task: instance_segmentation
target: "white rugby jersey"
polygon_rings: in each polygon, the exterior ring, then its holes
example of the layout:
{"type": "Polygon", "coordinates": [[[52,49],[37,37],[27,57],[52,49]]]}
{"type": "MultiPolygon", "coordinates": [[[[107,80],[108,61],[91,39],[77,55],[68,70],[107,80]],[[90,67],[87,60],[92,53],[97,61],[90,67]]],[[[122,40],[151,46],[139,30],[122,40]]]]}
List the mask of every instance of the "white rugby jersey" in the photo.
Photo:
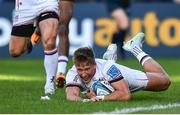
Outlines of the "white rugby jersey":
{"type": "Polygon", "coordinates": [[[96,61],[96,72],[92,79],[91,80],[89,84],[83,84],[80,77],[78,76],[77,71],[75,66],[72,67],[68,72],[66,78],[66,83],[67,87],[73,85],[71,86],[75,85],[79,87],[83,90],[85,90],[89,88],[91,88],[92,84],[96,81],[101,80],[105,80],[111,82],[113,82],[115,80],[119,80],[123,78],[123,77],[120,70],[116,67],[116,64],[111,61],[110,61],[99,59],[94,60],[96,61]]]}
{"type": "Polygon", "coordinates": [[[88,84],[84,84],[81,80],[81,79],[77,73],[76,67],[73,64],[73,66],[68,72],[66,78],[66,87],[73,86],[77,86],[82,90],[80,91],[85,91],[90,88],[92,88],[93,83],[97,81],[98,80],[104,80],[109,82],[110,83],[115,82],[124,78],[128,85],[131,92],[132,92],[144,89],[147,85],[148,81],[147,77],[145,73],[137,70],[131,69],[122,65],[120,65],[109,60],[96,59],[96,72],[92,79],[91,80],[88,84]]]}
{"type": "Polygon", "coordinates": [[[30,9],[34,10],[32,9],[36,8],[34,9],[39,8],[42,6],[45,6],[43,5],[48,3],[48,5],[52,5],[57,4],[58,6],[58,1],[60,0],[16,0],[15,9],[17,10],[30,9]]]}

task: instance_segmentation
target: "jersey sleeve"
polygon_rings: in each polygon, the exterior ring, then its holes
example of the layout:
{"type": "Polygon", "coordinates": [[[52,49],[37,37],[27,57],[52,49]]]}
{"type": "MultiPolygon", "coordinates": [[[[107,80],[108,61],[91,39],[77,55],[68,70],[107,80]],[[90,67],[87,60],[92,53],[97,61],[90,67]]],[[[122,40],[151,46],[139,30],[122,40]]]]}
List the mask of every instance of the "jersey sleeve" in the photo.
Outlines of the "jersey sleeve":
{"type": "Polygon", "coordinates": [[[122,79],[123,79],[123,75],[122,74],[119,66],[117,66],[119,65],[111,61],[107,61],[104,65],[103,70],[104,71],[102,71],[104,76],[110,83],[118,81],[122,79]]]}
{"type": "Polygon", "coordinates": [[[66,79],[66,87],[74,87],[75,86],[81,88],[81,83],[78,75],[75,69],[75,67],[73,67],[67,72],[66,79]]]}

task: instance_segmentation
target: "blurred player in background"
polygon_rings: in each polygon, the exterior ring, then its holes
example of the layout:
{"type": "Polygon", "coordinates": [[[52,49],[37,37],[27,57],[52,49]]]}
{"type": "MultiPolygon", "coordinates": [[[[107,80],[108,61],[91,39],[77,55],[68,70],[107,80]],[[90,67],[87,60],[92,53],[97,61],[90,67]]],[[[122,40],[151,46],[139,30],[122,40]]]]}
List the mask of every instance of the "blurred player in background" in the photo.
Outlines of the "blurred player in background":
{"type": "Polygon", "coordinates": [[[117,44],[118,58],[125,59],[125,53],[123,47],[122,49],[123,43],[124,41],[129,28],[129,20],[128,16],[129,12],[130,0],[96,0],[98,1],[106,3],[107,8],[110,15],[115,22],[116,26],[116,30],[113,35],[112,42],[112,43],[117,44]]]}
{"type": "Polygon", "coordinates": [[[144,68],[144,72],[143,72],[126,67],[113,62],[114,60],[113,55],[116,55],[116,47],[115,47],[111,45],[109,46],[104,57],[104,58],[108,60],[96,59],[95,58],[92,49],[87,47],[80,48],[74,52],[74,66],[69,70],[67,74],[66,93],[66,97],[68,100],[75,101],[85,101],[81,98],[80,93],[82,91],[87,91],[87,96],[89,99],[89,101],[110,100],[130,100],[133,92],[141,90],[152,91],[161,91],[166,90],[170,86],[170,82],[169,77],[162,67],[146,53],[141,49],[142,45],[142,41],[144,37],[144,33],[139,33],[130,40],[124,44],[123,48],[127,51],[131,52],[138,60],[143,67],[144,68]],[[91,89],[93,84],[99,80],[103,80],[108,81],[113,88],[114,88],[114,92],[111,93],[107,95],[97,96],[95,94],[91,89]]]}
{"type": "Polygon", "coordinates": [[[118,48],[117,46],[118,50],[117,50],[118,52],[118,57],[122,59],[125,59],[125,53],[123,47],[122,49],[123,43],[124,42],[129,26],[128,9],[130,4],[130,0],[107,0],[107,5],[112,18],[113,18],[116,23],[117,29],[114,34],[112,39],[112,43],[113,43],[117,44],[118,48]]]}
{"type": "Polygon", "coordinates": [[[30,38],[34,31],[36,27],[39,29],[41,35],[41,39],[44,49],[44,65],[46,73],[45,93],[46,94],[53,94],[55,90],[54,85],[53,79],[56,74],[58,59],[58,54],[56,46],[56,37],[58,33],[59,17],[59,10],[58,1],[56,0],[16,0],[15,9],[13,20],[13,24],[9,46],[9,51],[11,56],[14,57],[18,57],[22,55],[25,51],[29,51],[27,52],[30,53],[32,49],[32,44],[31,46],[30,38]]]}
{"type": "MultiPolygon", "coordinates": [[[[60,21],[59,29],[59,33],[60,41],[58,45],[58,63],[57,74],[55,80],[56,78],[56,85],[59,89],[60,88],[64,87],[65,81],[65,75],[68,61],[69,47],[69,24],[72,17],[73,12],[73,8],[74,0],[60,0],[59,5],[60,11],[60,15],[59,19],[60,21]]],[[[32,44],[34,45],[38,43],[40,39],[41,34],[40,33],[38,29],[33,33],[31,40],[32,44]]]]}

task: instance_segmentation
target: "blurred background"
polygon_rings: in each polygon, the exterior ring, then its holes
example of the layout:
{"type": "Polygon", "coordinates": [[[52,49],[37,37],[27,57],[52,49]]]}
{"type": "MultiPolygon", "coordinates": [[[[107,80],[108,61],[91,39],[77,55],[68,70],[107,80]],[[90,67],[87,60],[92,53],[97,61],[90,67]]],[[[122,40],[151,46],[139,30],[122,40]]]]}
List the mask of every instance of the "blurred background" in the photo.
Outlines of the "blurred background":
{"type": "MultiPolygon", "coordinates": [[[[114,43],[118,44],[118,57],[122,59],[127,59],[130,55],[125,53],[121,48],[123,41],[130,38],[138,32],[143,31],[146,35],[146,39],[144,47],[143,45],[144,50],[154,57],[171,57],[180,58],[180,4],[180,0],[75,0],[74,11],[73,17],[70,24],[70,56],[72,56],[74,50],[82,46],[87,45],[93,47],[96,57],[101,58],[106,48],[110,43],[114,43]]],[[[10,58],[8,50],[8,45],[10,37],[11,30],[12,24],[12,13],[14,8],[14,4],[15,0],[0,0],[0,59],[10,58]]],[[[42,45],[40,44],[34,48],[33,52],[29,55],[25,55],[21,58],[42,58],[43,56],[42,45]]]]}

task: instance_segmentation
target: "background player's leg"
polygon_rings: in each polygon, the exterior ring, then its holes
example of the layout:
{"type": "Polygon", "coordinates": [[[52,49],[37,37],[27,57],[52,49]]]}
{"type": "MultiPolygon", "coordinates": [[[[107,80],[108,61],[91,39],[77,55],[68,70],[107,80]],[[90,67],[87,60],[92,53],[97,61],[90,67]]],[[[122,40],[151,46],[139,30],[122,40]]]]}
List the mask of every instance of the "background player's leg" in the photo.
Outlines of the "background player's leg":
{"type": "Polygon", "coordinates": [[[20,56],[26,51],[27,47],[27,43],[29,42],[29,38],[27,37],[13,36],[12,35],[9,43],[9,52],[12,57],[19,57],[20,56]]]}
{"type": "Polygon", "coordinates": [[[123,43],[124,41],[128,30],[129,24],[129,20],[127,15],[124,9],[120,8],[116,8],[118,9],[113,10],[111,14],[111,15],[115,21],[116,23],[117,29],[113,36],[112,41],[112,43],[116,43],[118,47],[117,46],[118,54],[118,58],[125,59],[125,53],[123,47],[122,49],[123,43]]]}
{"type": "Polygon", "coordinates": [[[45,90],[45,94],[50,94],[54,93],[55,89],[54,88],[54,84],[53,80],[56,74],[57,66],[57,57],[58,59],[56,44],[56,39],[58,28],[59,21],[55,18],[49,18],[44,20],[43,20],[39,22],[39,26],[41,34],[41,39],[43,44],[45,56],[44,59],[44,63],[46,74],[46,79],[45,90]]]}
{"type": "Polygon", "coordinates": [[[59,7],[60,9],[60,29],[59,34],[60,38],[59,49],[58,47],[59,51],[58,64],[58,68],[56,78],[56,83],[57,87],[63,87],[65,83],[65,75],[68,61],[69,47],[69,23],[72,17],[73,7],[73,1],[60,1],[59,7]]]}

